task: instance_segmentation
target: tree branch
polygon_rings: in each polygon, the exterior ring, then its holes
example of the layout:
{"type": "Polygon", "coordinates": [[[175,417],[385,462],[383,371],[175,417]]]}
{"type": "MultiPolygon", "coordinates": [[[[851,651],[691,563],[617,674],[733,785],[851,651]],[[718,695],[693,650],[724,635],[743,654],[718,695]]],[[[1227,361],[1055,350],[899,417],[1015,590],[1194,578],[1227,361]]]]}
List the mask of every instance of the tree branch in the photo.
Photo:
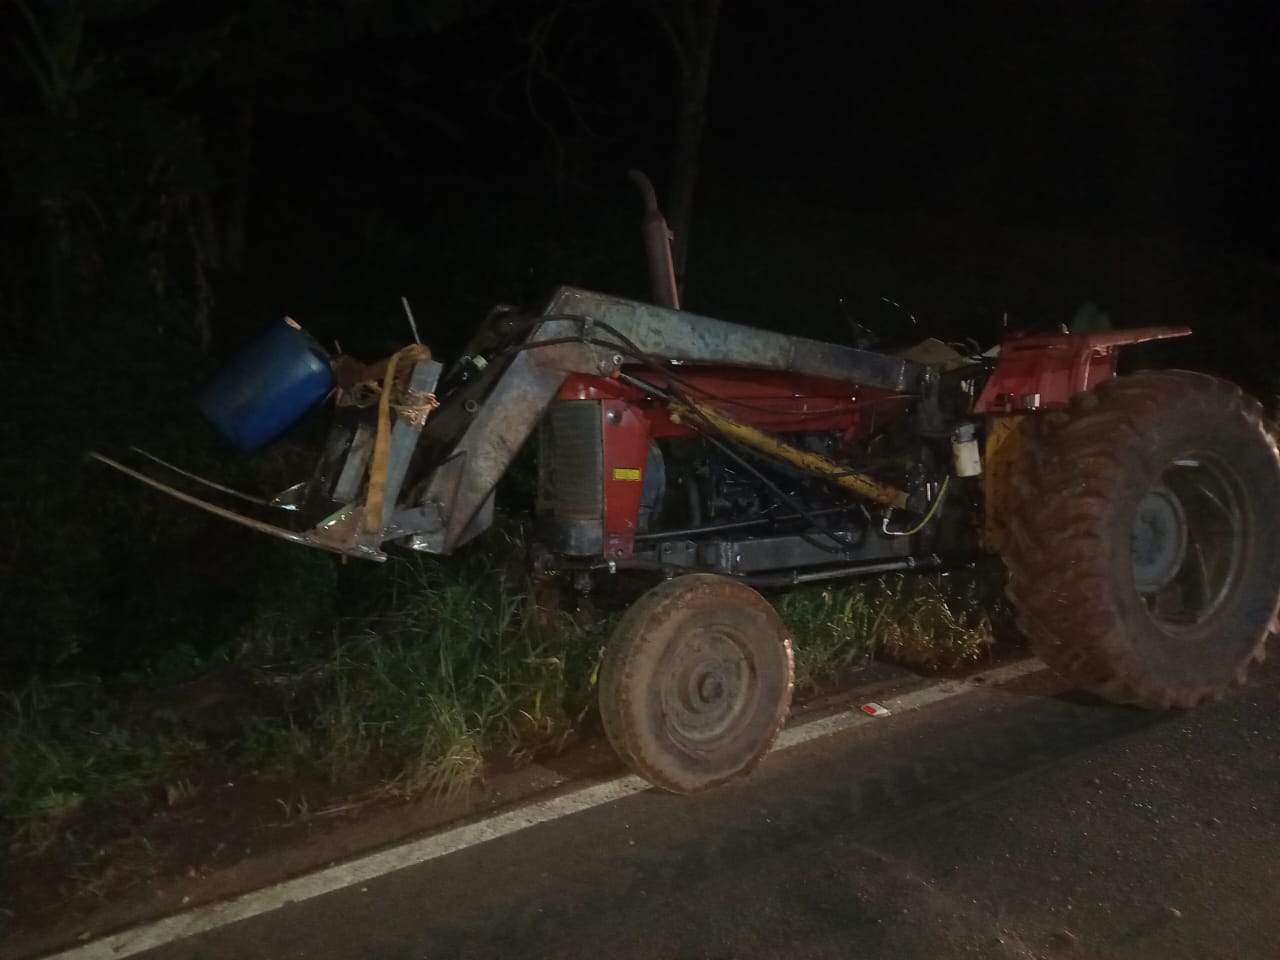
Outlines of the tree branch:
{"type": "Polygon", "coordinates": [[[689,53],[679,32],[663,7],[662,0],[649,0],[648,7],[652,15],[659,25],[660,29],[667,35],[671,48],[677,59],[682,78],[687,78],[691,72],[689,53]]]}

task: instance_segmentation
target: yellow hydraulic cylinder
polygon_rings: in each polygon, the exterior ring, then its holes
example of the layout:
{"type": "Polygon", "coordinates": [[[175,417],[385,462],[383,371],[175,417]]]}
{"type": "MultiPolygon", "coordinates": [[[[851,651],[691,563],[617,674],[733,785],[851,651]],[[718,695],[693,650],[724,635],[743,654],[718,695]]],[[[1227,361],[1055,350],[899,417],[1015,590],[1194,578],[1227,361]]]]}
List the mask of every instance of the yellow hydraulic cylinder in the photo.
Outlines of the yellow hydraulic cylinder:
{"type": "Polygon", "coordinates": [[[693,424],[700,420],[709,423],[722,433],[769,456],[785,461],[827,480],[860,497],[888,507],[903,509],[907,506],[908,493],[863,474],[849,471],[847,467],[819,454],[794,447],[759,429],[732,419],[705,404],[674,401],[670,404],[671,420],[678,423],[684,420],[693,424]]]}

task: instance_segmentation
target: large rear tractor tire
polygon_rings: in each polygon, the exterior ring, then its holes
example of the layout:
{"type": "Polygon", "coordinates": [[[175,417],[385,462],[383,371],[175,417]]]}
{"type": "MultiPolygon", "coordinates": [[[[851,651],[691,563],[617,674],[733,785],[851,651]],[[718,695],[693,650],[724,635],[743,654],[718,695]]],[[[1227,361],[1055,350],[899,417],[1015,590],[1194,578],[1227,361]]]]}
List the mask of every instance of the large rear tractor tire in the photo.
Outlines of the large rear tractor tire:
{"type": "Polygon", "coordinates": [[[1233,385],[1206,375],[1171,370],[1118,377],[1074,398],[1067,411],[1037,416],[1023,468],[1014,481],[1016,494],[1004,550],[1010,577],[1008,590],[1020,628],[1038,655],[1061,676],[1110,700],[1156,708],[1189,707],[1220,696],[1234,683],[1243,683],[1251,661],[1261,660],[1280,605],[1280,457],[1264,426],[1261,407],[1233,385]]]}
{"type": "Polygon", "coordinates": [[[703,790],[751,771],[771,748],[789,711],[793,682],[793,658],[789,631],[771,604],[747,585],[711,574],[695,574],[664,581],[640,598],[623,616],[606,648],[599,675],[599,703],[604,729],[616,752],[633,771],[660,788],[680,795],[703,790]]]}

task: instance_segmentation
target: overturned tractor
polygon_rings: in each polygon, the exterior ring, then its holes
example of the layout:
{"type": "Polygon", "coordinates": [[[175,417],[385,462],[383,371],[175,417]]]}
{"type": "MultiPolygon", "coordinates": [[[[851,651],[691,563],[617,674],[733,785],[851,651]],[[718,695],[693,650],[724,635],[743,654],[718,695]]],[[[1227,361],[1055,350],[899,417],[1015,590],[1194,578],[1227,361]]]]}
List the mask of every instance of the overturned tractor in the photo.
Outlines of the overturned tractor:
{"type": "Polygon", "coordinates": [[[608,736],[622,758],[649,782],[675,792],[695,792],[751,770],[768,751],[788,714],[792,685],[792,636],[760,589],[962,563],[983,550],[1003,555],[1019,626],[1041,658],[1067,680],[1116,701],[1152,707],[1192,707],[1242,681],[1276,623],[1280,591],[1280,460],[1257,403],[1223,380],[1180,370],[1116,376],[1117,350],[1130,343],[1187,335],[1185,327],[1011,336],[991,352],[969,354],[933,340],[895,356],[760,330],[680,311],[661,217],[650,203],[645,220],[656,304],[561,287],[538,314],[493,313],[461,357],[447,367],[416,343],[374,366],[328,357],[294,325],[271,333],[269,360],[288,353],[291,373],[282,381],[260,346],[206,392],[206,410],[243,446],[260,446],[320,397],[335,396],[334,424],[313,476],[264,506],[286,508],[297,522],[286,527],[235,513],[102,455],[96,458],[187,502],[275,536],[351,556],[382,560],[388,545],[436,554],[451,554],[491,525],[497,484],[527,441],[537,442],[539,481],[534,565],[542,576],[562,578],[584,594],[623,571],[637,571],[657,581],[624,615],[607,647],[599,678],[600,710],[608,736]]]}

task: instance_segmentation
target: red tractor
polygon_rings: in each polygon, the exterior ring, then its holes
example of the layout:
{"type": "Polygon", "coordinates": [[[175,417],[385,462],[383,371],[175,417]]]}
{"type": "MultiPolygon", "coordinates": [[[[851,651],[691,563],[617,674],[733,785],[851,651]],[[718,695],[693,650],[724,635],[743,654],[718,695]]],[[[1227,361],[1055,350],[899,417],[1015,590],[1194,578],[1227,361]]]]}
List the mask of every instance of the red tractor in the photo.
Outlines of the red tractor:
{"type": "MultiPolygon", "coordinates": [[[[230,512],[104,457],[99,459],[195,505],[277,536],[352,556],[383,560],[385,544],[448,555],[484,531],[493,520],[495,488],[526,441],[536,437],[539,468],[535,567],[585,593],[625,571],[647,573],[657,583],[626,611],[607,647],[599,678],[600,710],[609,739],[631,768],[657,786],[683,794],[750,771],[768,750],[789,713],[793,638],[760,589],[963,563],[981,549],[1003,556],[1018,624],[1038,655],[1067,680],[1115,701],[1153,707],[1189,707],[1222,694],[1261,658],[1280,600],[1280,460],[1258,404],[1228,382],[1192,372],[1160,371],[1116,377],[1117,350],[1127,344],[1188,334],[1179,327],[1013,337],[987,353],[966,353],[933,340],[895,356],[755,329],[683,312],[676,305],[661,216],[651,202],[647,224],[656,305],[562,287],[538,314],[493,313],[460,359],[446,367],[416,344],[373,366],[324,358],[318,394],[337,393],[334,425],[313,477],[272,501],[303,521],[284,528],[230,512]]],[[[237,413],[222,410],[224,424],[280,406],[239,382],[237,413]]]]}

